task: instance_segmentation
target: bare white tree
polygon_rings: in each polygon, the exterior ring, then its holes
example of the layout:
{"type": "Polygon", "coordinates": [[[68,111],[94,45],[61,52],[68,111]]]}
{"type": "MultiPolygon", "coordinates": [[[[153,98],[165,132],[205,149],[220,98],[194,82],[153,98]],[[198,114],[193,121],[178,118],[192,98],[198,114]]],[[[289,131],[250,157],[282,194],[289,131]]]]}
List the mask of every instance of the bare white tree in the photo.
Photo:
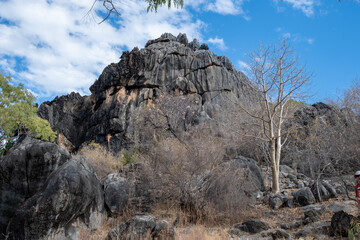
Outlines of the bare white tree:
{"type": "Polygon", "coordinates": [[[310,81],[311,74],[307,73],[304,67],[299,64],[299,59],[295,54],[294,50],[290,46],[288,40],[284,39],[277,45],[266,47],[261,45],[258,51],[249,54],[250,79],[259,92],[259,111],[254,111],[245,107],[242,108],[252,117],[258,120],[262,130],[261,136],[257,136],[268,142],[269,148],[269,159],[272,172],[272,190],[276,193],[280,191],[279,180],[279,170],[282,148],[287,139],[284,127],[284,121],[292,115],[291,106],[294,106],[293,101],[305,96],[302,91],[304,86],[310,81]]]}

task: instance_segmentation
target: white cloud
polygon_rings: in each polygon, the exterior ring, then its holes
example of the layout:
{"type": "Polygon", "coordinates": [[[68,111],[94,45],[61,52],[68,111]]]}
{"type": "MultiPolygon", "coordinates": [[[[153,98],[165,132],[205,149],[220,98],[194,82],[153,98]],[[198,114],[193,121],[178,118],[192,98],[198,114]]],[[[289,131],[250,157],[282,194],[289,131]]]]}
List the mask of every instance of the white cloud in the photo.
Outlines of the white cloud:
{"type": "Polygon", "coordinates": [[[160,8],[157,13],[146,13],[146,2],[141,0],[126,0],[119,6],[120,18],[113,18],[111,23],[106,21],[99,26],[93,19],[98,22],[102,19],[99,15],[100,3],[91,15],[86,15],[91,5],[91,1],[85,0],[55,0],[51,1],[41,0],[9,0],[0,2],[0,70],[12,74],[14,78],[25,83],[31,89],[44,97],[51,97],[55,95],[64,94],[74,91],[89,94],[88,88],[98,76],[106,65],[112,62],[118,62],[123,48],[131,49],[136,46],[143,47],[147,40],[159,37],[163,32],[169,32],[176,35],[180,32],[186,33],[189,39],[195,38],[202,39],[201,31],[206,26],[202,21],[194,19],[186,9],[174,9],[160,8]]]}
{"type": "Polygon", "coordinates": [[[216,38],[211,38],[206,41],[214,45],[221,50],[223,50],[223,51],[227,49],[226,45],[223,39],[222,38],[214,37],[216,38]]]}
{"type": "Polygon", "coordinates": [[[238,63],[239,70],[243,72],[247,75],[249,76],[251,70],[249,65],[247,65],[249,64],[243,61],[239,60],[238,63]]]}
{"type": "Polygon", "coordinates": [[[212,2],[207,5],[207,9],[211,11],[216,12],[222,14],[228,14],[233,15],[242,14],[243,12],[242,8],[241,7],[242,1],[240,5],[236,5],[236,3],[231,0],[217,0],[214,2],[212,2]]]}
{"type": "Polygon", "coordinates": [[[247,0],[211,0],[207,1],[203,0],[194,0],[192,1],[185,1],[186,6],[191,6],[191,7],[198,11],[204,10],[213,12],[225,15],[241,15],[247,20],[249,20],[249,18],[246,14],[243,8],[244,1],[249,1],[247,0]]]}
{"type": "MultiPolygon", "coordinates": [[[[313,0],[284,0],[282,1],[276,0],[274,1],[278,4],[280,2],[285,2],[289,4],[294,8],[300,10],[308,17],[310,17],[314,15],[314,11],[315,1],[313,0]]],[[[281,8],[282,12],[284,9],[279,7],[280,10],[281,8]]]]}

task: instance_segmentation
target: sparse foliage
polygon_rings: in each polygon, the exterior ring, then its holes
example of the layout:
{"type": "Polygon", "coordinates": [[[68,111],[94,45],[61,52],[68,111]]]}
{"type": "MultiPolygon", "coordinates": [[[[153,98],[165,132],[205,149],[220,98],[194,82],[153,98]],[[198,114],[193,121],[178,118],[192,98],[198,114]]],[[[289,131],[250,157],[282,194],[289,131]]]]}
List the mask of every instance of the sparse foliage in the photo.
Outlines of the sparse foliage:
{"type": "MultiPolygon", "coordinates": [[[[115,5],[120,4],[124,4],[124,3],[118,0],[94,0],[94,1],[88,13],[89,15],[93,11],[95,6],[98,2],[102,3],[103,7],[106,11],[106,15],[99,24],[100,24],[107,20],[111,15],[112,14],[119,16],[121,15],[119,8],[115,5]]],[[[157,12],[158,8],[164,5],[167,5],[169,9],[170,8],[172,7],[181,8],[183,7],[183,0],[144,0],[148,3],[147,12],[153,12],[151,11],[157,12]]]]}
{"type": "Polygon", "coordinates": [[[109,174],[118,170],[122,165],[118,158],[111,152],[109,151],[104,147],[97,143],[93,141],[92,142],[88,144],[89,145],[84,147],[76,154],[82,156],[86,158],[91,164],[94,168],[95,171],[98,178],[101,179],[109,174]]]}
{"type": "Polygon", "coordinates": [[[259,50],[250,54],[249,66],[251,71],[250,79],[259,92],[258,108],[250,109],[242,107],[245,112],[257,121],[262,130],[261,135],[256,137],[268,143],[269,149],[269,158],[272,171],[272,189],[275,193],[280,191],[279,182],[279,170],[282,148],[286,142],[287,136],[284,130],[284,122],[292,116],[293,111],[290,107],[292,101],[303,96],[302,89],[310,79],[311,75],[305,71],[304,67],[299,65],[298,57],[285,38],[278,46],[265,47],[261,45],[259,50]]]}

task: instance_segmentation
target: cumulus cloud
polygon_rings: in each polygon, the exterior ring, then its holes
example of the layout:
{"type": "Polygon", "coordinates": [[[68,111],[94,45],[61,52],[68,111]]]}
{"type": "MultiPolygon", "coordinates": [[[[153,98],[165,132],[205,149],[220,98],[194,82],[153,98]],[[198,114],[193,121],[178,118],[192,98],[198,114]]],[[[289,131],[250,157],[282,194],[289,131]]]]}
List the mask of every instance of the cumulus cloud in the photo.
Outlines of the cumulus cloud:
{"type": "Polygon", "coordinates": [[[89,95],[89,87],[99,75],[104,67],[112,62],[118,62],[123,49],[131,49],[136,46],[143,47],[147,40],[159,37],[164,32],[169,32],[176,35],[180,32],[186,32],[190,40],[195,37],[202,40],[201,31],[205,25],[202,21],[194,19],[186,9],[174,9],[160,8],[158,13],[146,13],[146,2],[141,0],[124,0],[119,8],[120,17],[98,25],[102,18],[101,6],[95,6],[94,11],[87,15],[87,11],[92,6],[88,0],[55,0],[51,1],[43,0],[9,0],[0,2],[0,70],[12,75],[16,79],[23,82],[34,91],[44,97],[51,97],[55,95],[65,94],[71,91],[77,91],[89,95]]]}
{"type": "MultiPolygon", "coordinates": [[[[310,17],[314,15],[314,11],[315,1],[313,0],[284,0],[282,1],[276,0],[274,1],[278,4],[280,2],[284,2],[291,5],[294,8],[300,10],[308,17],[310,17]]],[[[282,7],[281,9],[283,10],[282,7]]]]}
{"type": "Polygon", "coordinates": [[[212,44],[214,45],[221,50],[223,50],[223,51],[227,49],[226,45],[223,39],[222,38],[214,37],[216,38],[211,38],[207,40],[207,42],[212,44]]]}

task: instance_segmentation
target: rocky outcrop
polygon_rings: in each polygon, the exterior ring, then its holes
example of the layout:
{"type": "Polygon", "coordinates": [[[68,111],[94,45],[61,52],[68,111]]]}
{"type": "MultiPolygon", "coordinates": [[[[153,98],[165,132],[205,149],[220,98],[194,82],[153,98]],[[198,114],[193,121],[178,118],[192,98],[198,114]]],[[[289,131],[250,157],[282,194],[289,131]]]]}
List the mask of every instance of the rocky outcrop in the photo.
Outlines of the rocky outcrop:
{"type": "Polygon", "coordinates": [[[79,93],[73,92],[65,96],[57,97],[51,102],[45,102],[40,105],[38,113],[40,117],[48,120],[52,128],[59,133],[57,141],[59,145],[65,148],[69,151],[76,150],[84,141],[86,134],[88,125],[87,122],[91,114],[92,103],[89,96],[82,97],[79,93]]]}
{"type": "Polygon", "coordinates": [[[251,103],[251,99],[255,95],[254,91],[245,75],[235,70],[229,59],[223,56],[217,56],[204,45],[200,46],[196,40],[189,43],[184,33],[176,37],[170,34],[163,34],[160,38],[149,41],[143,49],[134,48],[131,52],[125,51],[122,55],[119,63],[113,63],[106,67],[101,75],[90,88],[91,92],[91,105],[87,97],[80,97],[74,94],[58,98],[51,102],[43,103],[39,110],[40,116],[48,120],[53,128],[63,135],[77,148],[84,142],[93,140],[106,146],[115,151],[128,147],[137,139],[139,129],[135,126],[142,110],[150,108],[156,99],[165,94],[176,94],[184,96],[191,100],[192,118],[179,124],[181,130],[186,130],[186,126],[200,122],[207,118],[211,118],[222,105],[223,100],[235,102],[241,102],[245,105],[251,103]]]}
{"type": "Polygon", "coordinates": [[[10,220],[14,215],[16,210],[29,198],[33,196],[43,188],[49,175],[70,159],[70,154],[64,149],[54,144],[30,138],[23,135],[17,143],[3,159],[0,163],[0,240],[6,232],[6,228],[10,220]]]}
{"type": "Polygon", "coordinates": [[[6,156],[0,164],[1,168],[0,185],[1,189],[0,206],[1,228],[0,240],[7,236],[7,239],[78,239],[80,225],[85,228],[96,229],[102,222],[105,213],[104,208],[104,200],[102,186],[98,180],[91,165],[83,158],[71,158],[70,154],[64,149],[55,144],[27,138],[23,138],[6,156]]]}

